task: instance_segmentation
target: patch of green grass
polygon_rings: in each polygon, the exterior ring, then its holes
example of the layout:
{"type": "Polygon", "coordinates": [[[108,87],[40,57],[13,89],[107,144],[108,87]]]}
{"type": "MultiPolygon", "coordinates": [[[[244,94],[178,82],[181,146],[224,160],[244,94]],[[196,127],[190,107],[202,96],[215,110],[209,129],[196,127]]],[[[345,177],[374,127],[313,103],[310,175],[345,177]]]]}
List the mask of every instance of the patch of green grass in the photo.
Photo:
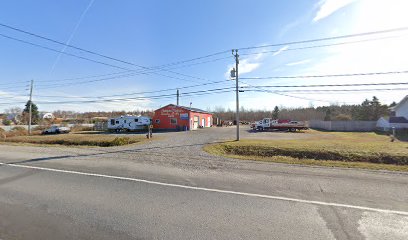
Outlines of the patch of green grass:
{"type": "Polygon", "coordinates": [[[107,147],[119,146],[137,143],[144,141],[147,138],[143,135],[125,136],[117,136],[109,134],[61,134],[57,135],[49,135],[27,136],[20,136],[10,137],[2,140],[3,142],[20,143],[41,144],[54,145],[52,144],[63,145],[91,146],[107,147]]]}
{"type": "Polygon", "coordinates": [[[243,140],[239,142],[231,142],[206,146],[205,151],[214,154],[243,159],[300,164],[326,166],[353,167],[373,169],[380,169],[408,171],[408,143],[399,141],[391,142],[389,137],[372,133],[331,132],[309,131],[307,139],[281,140],[243,140]]]}

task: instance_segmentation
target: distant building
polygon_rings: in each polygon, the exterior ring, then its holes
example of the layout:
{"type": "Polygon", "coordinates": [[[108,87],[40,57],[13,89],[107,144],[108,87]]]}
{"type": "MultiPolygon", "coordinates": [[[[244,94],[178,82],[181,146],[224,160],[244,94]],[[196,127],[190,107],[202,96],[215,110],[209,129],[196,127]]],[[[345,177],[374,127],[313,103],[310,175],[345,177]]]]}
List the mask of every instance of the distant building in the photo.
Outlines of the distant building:
{"type": "Polygon", "coordinates": [[[51,120],[55,118],[53,114],[51,113],[45,113],[42,115],[42,119],[47,119],[51,120]]]}
{"type": "Polygon", "coordinates": [[[383,117],[378,120],[377,123],[377,127],[384,130],[388,130],[393,128],[400,129],[408,129],[408,95],[402,99],[398,104],[390,109],[392,112],[391,117],[387,118],[383,117]]]}
{"type": "Polygon", "coordinates": [[[154,129],[171,130],[195,130],[199,128],[210,127],[212,126],[213,116],[212,114],[206,111],[200,109],[174,105],[175,104],[170,104],[165,106],[154,111],[153,121],[153,125],[154,129]]]}
{"type": "Polygon", "coordinates": [[[21,114],[13,113],[11,113],[7,115],[6,119],[11,121],[15,124],[16,124],[20,123],[21,119],[21,114]]]}
{"type": "Polygon", "coordinates": [[[408,119],[408,95],[402,99],[396,106],[392,107],[391,111],[395,112],[395,116],[398,117],[405,117],[403,118],[408,119]]]}

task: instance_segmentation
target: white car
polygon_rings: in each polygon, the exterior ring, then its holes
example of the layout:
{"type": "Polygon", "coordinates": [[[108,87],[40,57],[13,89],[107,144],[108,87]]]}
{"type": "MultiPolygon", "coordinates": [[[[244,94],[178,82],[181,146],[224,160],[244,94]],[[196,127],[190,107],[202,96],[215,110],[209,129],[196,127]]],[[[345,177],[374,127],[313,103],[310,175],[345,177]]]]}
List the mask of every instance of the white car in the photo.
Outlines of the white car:
{"type": "Polygon", "coordinates": [[[53,134],[68,133],[70,132],[70,128],[68,127],[61,127],[57,126],[53,126],[47,129],[43,130],[42,134],[53,134]]]}

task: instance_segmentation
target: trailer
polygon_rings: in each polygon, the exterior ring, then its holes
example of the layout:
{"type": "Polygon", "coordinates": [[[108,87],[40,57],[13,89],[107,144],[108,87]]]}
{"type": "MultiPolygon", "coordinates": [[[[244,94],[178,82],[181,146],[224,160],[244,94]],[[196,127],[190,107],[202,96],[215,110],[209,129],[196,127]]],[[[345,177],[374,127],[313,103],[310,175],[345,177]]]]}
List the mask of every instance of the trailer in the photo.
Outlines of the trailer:
{"type": "Polygon", "coordinates": [[[127,115],[129,116],[122,116],[114,118],[110,118],[108,121],[108,130],[113,132],[113,131],[117,132],[124,131],[138,131],[146,129],[147,130],[149,126],[153,123],[152,122],[151,118],[143,116],[131,116],[127,115]]]}
{"type": "Polygon", "coordinates": [[[308,128],[305,124],[305,123],[300,121],[284,120],[276,120],[269,118],[264,118],[263,120],[257,121],[251,125],[252,130],[261,131],[277,130],[295,132],[296,130],[300,131],[301,130],[307,130],[308,128]]]}

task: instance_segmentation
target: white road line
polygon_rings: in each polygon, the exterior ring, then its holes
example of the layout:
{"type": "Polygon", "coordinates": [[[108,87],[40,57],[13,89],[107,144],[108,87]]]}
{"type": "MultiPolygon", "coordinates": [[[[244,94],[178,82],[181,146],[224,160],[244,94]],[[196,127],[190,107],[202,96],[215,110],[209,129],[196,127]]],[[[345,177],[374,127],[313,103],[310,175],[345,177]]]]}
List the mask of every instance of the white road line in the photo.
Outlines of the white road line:
{"type": "Polygon", "coordinates": [[[327,206],[355,209],[366,211],[380,212],[383,213],[404,215],[408,216],[408,212],[384,209],[375,208],[360,206],[345,204],[327,202],[308,200],[300,199],[269,195],[258,194],[225,190],[191,186],[176,184],[167,183],[134,178],[126,177],[114,176],[102,174],[90,173],[75,171],[57,169],[15,164],[0,163],[0,165],[22,168],[25,168],[38,170],[73,174],[106,178],[120,180],[139,182],[164,186],[203,191],[237,195],[261,198],[278,200],[294,202],[327,206]]]}

